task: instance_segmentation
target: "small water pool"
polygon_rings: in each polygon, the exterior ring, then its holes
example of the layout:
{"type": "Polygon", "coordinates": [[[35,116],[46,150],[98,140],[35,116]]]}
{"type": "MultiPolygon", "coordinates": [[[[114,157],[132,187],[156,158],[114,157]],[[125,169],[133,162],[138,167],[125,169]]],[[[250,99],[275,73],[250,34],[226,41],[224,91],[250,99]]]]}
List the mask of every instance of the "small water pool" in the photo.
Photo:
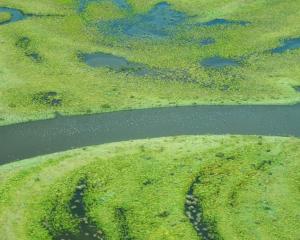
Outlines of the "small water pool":
{"type": "Polygon", "coordinates": [[[149,74],[152,74],[152,70],[150,68],[143,64],[131,62],[126,59],[126,58],[106,53],[98,52],[94,53],[90,53],[80,54],[79,56],[85,63],[91,67],[96,68],[108,68],[117,72],[128,72],[135,75],[141,76],[145,76],[149,74]]]}
{"type": "Polygon", "coordinates": [[[215,42],[215,39],[211,38],[205,38],[200,40],[200,45],[202,46],[206,46],[210,45],[215,44],[216,40],[215,42]]]}
{"type": "Polygon", "coordinates": [[[295,50],[300,48],[300,37],[297,38],[287,39],[282,42],[281,46],[280,46],[276,48],[272,49],[272,53],[284,53],[291,50],[295,50]]]}
{"type": "Polygon", "coordinates": [[[236,25],[245,26],[250,24],[251,23],[247,21],[235,20],[229,20],[221,18],[216,18],[218,19],[212,19],[214,20],[196,24],[199,26],[211,27],[215,26],[219,26],[236,25]]]}
{"type": "Polygon", "coordinates": [[[224,58],[219,56],[216,56],[212,57],[204,59],[200,62],[201,66],[205,67],[206,68],[210,68],[221,69],[227,67],[235,67],[241,64],[237,61],[237,60],[229,58],[224,58]]]}

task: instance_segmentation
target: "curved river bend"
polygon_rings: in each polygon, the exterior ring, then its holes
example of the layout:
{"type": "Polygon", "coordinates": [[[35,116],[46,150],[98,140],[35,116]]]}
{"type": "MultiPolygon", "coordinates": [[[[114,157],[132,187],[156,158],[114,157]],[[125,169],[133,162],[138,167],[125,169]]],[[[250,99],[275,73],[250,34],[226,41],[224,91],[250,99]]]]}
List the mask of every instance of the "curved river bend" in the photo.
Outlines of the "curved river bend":
{"type": "Polygon", "coordinates": [[[288,106],[192,106],[136,110],[78,116],[72,116],[58,117],[54,119],[37,121],[0,127],[0,165],[19,160],[36,156],[63,151],[75,148],[99,144],[129,140],[180,135],[215,134],[261,135],[284,136],[293,136],[300,137],[300,104],[288,106]]]}

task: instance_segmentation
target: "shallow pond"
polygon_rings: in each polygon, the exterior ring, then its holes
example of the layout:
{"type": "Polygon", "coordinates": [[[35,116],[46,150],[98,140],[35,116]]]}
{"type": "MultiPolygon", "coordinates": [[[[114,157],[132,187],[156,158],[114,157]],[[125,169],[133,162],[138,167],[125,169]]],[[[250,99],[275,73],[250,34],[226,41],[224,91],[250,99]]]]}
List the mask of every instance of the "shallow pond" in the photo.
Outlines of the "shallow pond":
{"type": "Polygon", "coordinates": [[[212,57],[204,59],[200,62],[201,66],[205,67],[206,68],[212,68],[219,69],[227,67],[234,67],[239,65],[240,64],[237,60],[233,59],[220,57],[219,56],[215,56],[213,57],[212,57]]]}
{"type": "Polygon", "coordinates": [[[287,39],[282,42],[281,46],[276,48],[272,49],[272,53],[283,53],[291,50],[295,50],[300,48],[300,36],[299,38],[287,39]]]}
{"type": "Polygon", "coordinates": [[[138,63],[129,62],[126,58],[113,55],[111,54],[98,52],[96,53],[92,53],[80,54],[79,57],[88,65],[95,68],[104,67],[119,72],[128,72],[136,75],[143,76],[154,73],[153,72],[153,71],[145,65],[138,63]]]}
{"type": "Polygon", "coordinates": [[[20,21],[28,17],[22,12],[23,11],[17,9],[4,7],[0,7],[0,12],[5,12],[10,14],[11,16],[12,17],[8,20],[3,22],[0,22],[0,25],[2,25],[14,22],[20,21]]]}
{"type": "Polygon", "coordinates": [[[99,25],[100,30],[104,30],[109,34],[122,34],[131,37],[136,37],[140,38],[149,37],[165,37],[171,34],[172,30],[177,26],[181,24],[188,18],[186,14],[179,11],[174,10],[171,5],[165,2],[157,4],[145,14],[137,14],[131,17],[122,19],[114,20],[106,22],[100,22],[99,25]]]}
{"type": "Polygon", "coordinates": [[[125,58],[106,53],[96,52],[98,53],[92,53],[80,54],[79,57],[82,60],[89,66],[95,68],[107,68],[112,70],[116,72],[121,72],[130,74],[142,77],[151,76],[152,79],[160,80],[165,81],[173,81],[189,83],[197,83],[197,81],[191,77],[188,71],[180,70],[174,71],[176,70],[153,68],[150,67],[145,64],[132,62],[129,61],[125,58]]]}

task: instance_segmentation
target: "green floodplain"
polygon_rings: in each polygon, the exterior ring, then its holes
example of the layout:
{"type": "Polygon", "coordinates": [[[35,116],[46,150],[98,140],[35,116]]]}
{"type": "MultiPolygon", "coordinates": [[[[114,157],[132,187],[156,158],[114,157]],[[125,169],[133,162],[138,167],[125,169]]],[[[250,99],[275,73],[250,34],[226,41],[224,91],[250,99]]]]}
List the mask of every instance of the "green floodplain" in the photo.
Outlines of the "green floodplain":
{"type": "MultiPolygon", "coordinates": [[[[0,126],[63,115],[89,114],[122,110],[182,105],[293,104],[300,102],[300,16],[300,0],[275,1],[213,0],[209,1],[199,0],[83,0],[2,0],[0,4],[0,126]]],[[[300,138],[269,136],[208,136],[182,136],[122,142],[82,148],[19,161],[0,166],[0,239],[7,240],[119,240],[174,239],[231,240],[296,240],[300,238],[300,147],[300,138]]]]}
{"type": "Polygon", "coordinates": [[[56,237],[65,232],[79,234],[80,219],[73,212],[76,201],[72,200],[76,188],[86,186],[83,196],[85,207],[84,218],[102,234],[102,239],[200,239],[190,221],[184,205],[190,202],[188,192],[194,181],[193,195],[197,200],[198,206],[201,210],[200,220],[205,226],[211,237],[202,239],[268,239],[293,240],[299,237],[299,226],[300,196],[299,192],[300,176],[299,172],[300,162],[299,139],[294,138],[221,136],[191,136],[143,140],[111,144],[71,151],[22,161],[0,167],[1,182],[0,187],[0,233],[2,238],[12,240],[69,239],[56,237]]]}
{"type": "MultiPolygon", "coordinates": [[[[129,1],[130,10],[116,4],[123,1],[100,0],[88,1],[62,0],[24,1],[2,0],[0,6],[18,9],[30,15],[21,21],[0,26],[0,105],[1,125],[10,123],[51,117],[57,111],[64,114],[80,114],[162,106],[201,104],[282,104],[299,102],[300,96],[294,87],[300,86],[299,69],[299,49],[295,47],[280,53],[271,52],[283,44],[285,40],[300,38],[299,14],[300,8],[300,1],[251,1],[231,0],[197,1],[169,0],[169,11],[177,12],[185,19],[173,27],[172,19],[167,22],[168,36],[142,37],[133,33],[122,34],[127,19],[140,21],[136,16],[146,15],[162,1],[153,0],[129,1]],[[132,74],[125,70],[114,71],[107,68],[94,68],[84,63],[79,55],[83,53],[94,53],[100,52],[124,58],[131,62],[143,65],[160,73],[158,74],[132,74]],[[238,62],[239,66],[229,66],[225,68],[211,68],[201,65],[201,61],[215,56],[238,62]],[[110,33],[105,26],[113,23],[116,33],[110,33]],[[52,98],[59,98],[59,104],[51,104],[52,98]],[[227,22],[213,22],[224,18],[227,22]],[[117,23],[122,30],[117,32],[117,23]]],[[[155,23],[150,22],[150,27],[138,30],[147,32],[155,23]]],[[[2,19],[7,17],[0,13],[2,19]]]]}

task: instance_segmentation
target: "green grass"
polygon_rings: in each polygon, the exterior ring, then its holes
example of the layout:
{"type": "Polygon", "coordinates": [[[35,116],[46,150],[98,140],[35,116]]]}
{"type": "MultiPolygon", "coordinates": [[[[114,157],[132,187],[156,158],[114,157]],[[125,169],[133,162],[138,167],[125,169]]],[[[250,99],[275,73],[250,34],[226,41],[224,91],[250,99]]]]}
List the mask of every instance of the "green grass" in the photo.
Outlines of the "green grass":
{"type": "Polygon", "coordinates": [[[11,14],[9,13],[4,12],[0,12],[0,24],[4,22],[6,22],[11,19],[11,14]]]}
{"type": "MultiPolygon", "coordinates": [[[[222,1],[199,1],[169,0],[174,8],[196,17],[191,19],[190,23],[221,18],[250,21],[251,25],[243,27],[239,26],[204,28],[191,28],[178,33],[172,40],[155,41],[149,40],[124,40],[106,35],[96,29],[94,22],[124,17],[128,15],[108,1],[90,4],[84,13],[78,15],[76,1],[66,0],[46,0],[41,2],[34,0],[23,1],[3,0],[0,5],[20,9],[26,13],[63,15],[63,17],[32,17],[25,20],[1,26],[0,39],[0,125],[34,119],[48,118],[58,111],[64,114],[80,114],[146,107],[200,104],[282,104],[299,102],[300,96],[292,87],[300,84],[300,74],[298,66],[299,50],[273,55],[266,51],[279,45],[282,39],[300,36],[300,28],[298,22],[298,14],[300,10],[299,0],[279,1],[244,1],[240,0],[222,1]],[[168,79],[160,80],[113,72],[106,69],[94,69],[79,61],[77,54],[81,52],[97,52],[97,50],[125,57],[131,61],[145,64],[153,68],[165,68],[175,71],[185,71],[198,81],[194,84],[173,81],[168,79]],[[216,55],[225,57],[245,58],[243,66],[222,71],[207,70],[199,66],[199,60],[216,55]],[[62,99],[62,104],[58,106],[38,103],[32,100],[37,93],[56,91],[62,99]],[[216,44],[205,47],[199,47],[199,39],[210,37],[216,38],[216,44]],[[24,37],[30,39],[28,49],[20,48],[17,43],[24,37]],[[39,62],[28,52],[38,54],[39,62]]],[[[158,0],[136,1],[130,0],[133,7],[132,14],[144,12],[151,8],[158,0]]]]}
{"type": "Polygon", "coordinates": [[[300,176],[298,171],[300,162],[299,139],[293,138],[225,136],[221,137],[209,136],[190,136],[125,142],[85,148],[22,161],[0,167],[0,234],[2,238],[11,240],[18,239],[26,240],[51,239],[48,232],[43,226],[46,222],[51,231],[71,230],[76,228],[76,219],[72,218],[68,209],[68,204],[80,179],[86,179],[88,188],[84,198],[88,215],[105,233],[108,239],[119,239],[120,228],[128,227],[130,236],[135,239],[199,239],[184,213],[184,204],[187,191],[196,177],[200,175],[201,183],[197,184],[194,193],[200,200],[206,222],[211,224],[222,239],[286,239],[290,240],[299,238],[299,199],[300,176]],[[116,216],[116,209],[125,209],[126,218],[119,212],[116,216]]]}

